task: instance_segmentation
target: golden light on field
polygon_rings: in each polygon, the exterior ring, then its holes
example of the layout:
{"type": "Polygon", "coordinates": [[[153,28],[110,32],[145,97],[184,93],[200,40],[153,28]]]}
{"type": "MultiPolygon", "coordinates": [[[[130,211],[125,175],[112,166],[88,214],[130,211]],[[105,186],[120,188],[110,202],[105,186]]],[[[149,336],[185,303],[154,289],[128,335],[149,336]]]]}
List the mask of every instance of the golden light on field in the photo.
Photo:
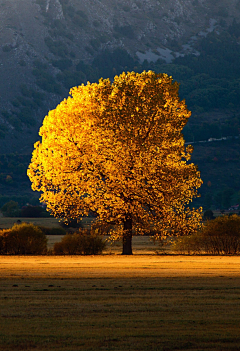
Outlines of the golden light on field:
{"type": "Polygon", "coordinates": [[[210,277],[217,277],[221,276],[230,277],[240,277],[240,257],[220,256],[168,256],[146,255],[138,255],[127,257],[116,255],[105,255],[101,256],[19,256],[2,256],[0,264],[0,274],[1,278],[108,278],[149,277],[210,277]]]}

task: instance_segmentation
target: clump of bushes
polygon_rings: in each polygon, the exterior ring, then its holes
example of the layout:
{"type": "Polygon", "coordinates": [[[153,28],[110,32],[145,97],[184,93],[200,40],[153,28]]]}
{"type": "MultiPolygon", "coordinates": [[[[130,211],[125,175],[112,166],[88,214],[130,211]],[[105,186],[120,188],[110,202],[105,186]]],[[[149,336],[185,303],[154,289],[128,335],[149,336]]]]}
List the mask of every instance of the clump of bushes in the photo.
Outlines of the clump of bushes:
{"type": "Polygon", "coordinates": [[[0,254],[21,255],[36,255],[43,254],[47,253],[47,240],[46,235],[42,232],[40,228],[30,223],[22,223],[20,224],[15,224],[11,229],[7,229],[0,231],[0,254]]]}
{"type": "Polygon", "coordinates": [[[28,206],[23,206],[20,212],[19,217],[23,217],[28,218],[50,217],[50,213],[46,211],[43,207],[39,206],[38,206],[26,205],[28,206]]]}
{"type": "Polygon", "coordinates": [[[195,233],[197,234],[194,234],[187,236],[180,237],[175,240],[171,246],[171,248],[174,252],[184,254],[200,254],[204,249],[204,248],[201,236],[199,233],[195,233]]]}
{"type": "Polygon", "coordinates": [[[68,228],[83,228],[83,226],[82,222],[76,219],[69,219],[71,218],[67,219],[66,221],[62,221],[60,222],[60,226],[65,229],[68,228]]]}
{"type": "Polygon", "coordinates": [[[176,240],[172,247],[174,251],[183,253],[194,254],[206,253],[207,254],[218,254],[216,255],[225,254],[240,254],[240,217],[236,215],[227,216],[229,215],[225,216],[218,217],[215,219],[207,222],[203,227],[202,231],[199,232],[192,235],[179,238],[176,240]]]}
{"type": "Polygon", "coordinates": [[[99,235],[93,234],[89,230],[85,229],[79,229],[79,231],[73,234],[68,234],[62,238],[61,242],[56,243],[54,244],[53,253],[57,255],[94,255],[101,254],[104,249],[106,245],[105,241],[99,235]]]}
{"type": "Polygon", "coordinates": [[[210,210],[206,210],[204,213],[203,219],[206,220],[211,220],[215,218],[212,210],[208,209],[210,210]]]}
{"type": "Polygon", "coordinates": [[[66,235],[66,230],[62,229],[64,228],[59,227],[55,227],[49,228],[50,227],[39,226],[39,227],[45,235],[66,235]]]}
{"type": "Polygon", "coordinates": [[[20,212],[18,204],[18,202],[11,200],[10,200],[1,207],[1,211],[5,217],[12,217],[19,216],[20,212]]]}
{"type": "Polygon", "coordinates": [[[46,211],[43,207],[39,206],[35,206],[29,205],[23,206],[20,210],[18,202],[11,200],[10,200],[2,206],[0,210],[5,217],[22,217],[29,218],[50,217],[50,213],[46,211]]]}

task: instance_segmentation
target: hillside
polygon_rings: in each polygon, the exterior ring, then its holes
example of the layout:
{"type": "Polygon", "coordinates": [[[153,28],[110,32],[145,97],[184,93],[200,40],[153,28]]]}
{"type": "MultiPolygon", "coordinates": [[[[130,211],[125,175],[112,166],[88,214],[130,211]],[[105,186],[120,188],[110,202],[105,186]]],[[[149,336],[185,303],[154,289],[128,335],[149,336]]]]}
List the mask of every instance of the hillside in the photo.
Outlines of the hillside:
{"type": "MultiPolygon", "coordinates": [[[[180,84],[180,97],[185,98],[192,115],[184,131],[187,142],[238,135],[240,128],[240,65],[240,0],[80,0],[0,0],[0,144],[2,156],[0,174],[0,194],[12,197],[15,193],[31,196],[29,184],[25,176],[26,169],[34,143],[38,138],[38,130],[48,110],[54,108],[67,95],[71,87],[89,81],[96,81],[101,77],[111,77],[125,70],[141,71],[150,69],[171,74],[180,84]]],[[[219,191],[232,187],[235,194],[239,191],[239,182],[232,182],[227,169],[231,166],[232,179],[237,179],[239,157],[235,153],[238,141],[223,143],[196,145],[193,157],[202,172],[204,181],[212,183],[211,187],[204,185],[202,194],[210,193],[213,199],[219,191]],[[223,153],[230,162],[212,161],[215,157],[220,161],[223,153]],[[209,158],[209,162],[202,159],[206,154],[209,158]],[[224,154],[234,155],[233,159],[224,154]]]]}
{"type": "MultiPolygon", "coordinates": [[[[0,7],[0,114],[0,143],[2,152],[7,153],[17,150],[25,153],[32,150],[32,143],[36,140],[38,129],[45,114],[67,95],[70,87],[88,81],[96,81],[102,76],[111,77],[125,69],[135,69],[140,71],[144,68],[169,71],[175,79],[182,79],[181,74],[171,67],[156,67],[152,64],[146,66],[147,62],[170,63],[174,66],[174,62],[193,52],[195,59],[204,48],[198,47],[198,43],[213,33],[221,33],[233,25],[233,19],[240,19],[240,2],[235,0],[208,1],[204,0],[173,0],[165,1],[147,0],[143,1],[123,0],[84,0],[80,2],[76,0],[0,0],[0,7]]],[[[194,74],[184,69],[182,73],[184,81],[194,74]]],[[[183,62],[181,66],[190,66],[183,62]]]]}

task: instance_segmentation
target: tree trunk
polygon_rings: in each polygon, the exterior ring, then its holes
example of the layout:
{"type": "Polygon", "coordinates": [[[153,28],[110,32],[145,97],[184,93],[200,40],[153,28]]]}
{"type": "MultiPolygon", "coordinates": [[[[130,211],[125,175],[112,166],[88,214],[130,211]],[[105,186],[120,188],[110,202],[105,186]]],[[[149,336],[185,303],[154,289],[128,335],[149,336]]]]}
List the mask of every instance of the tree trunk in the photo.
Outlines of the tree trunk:
{"type": "Polygon", "coordinates": [[[132,218],[127,218],[124,222],[124,226],[123,243],[123,248],[122,255],[132,255],[132,218]]]}

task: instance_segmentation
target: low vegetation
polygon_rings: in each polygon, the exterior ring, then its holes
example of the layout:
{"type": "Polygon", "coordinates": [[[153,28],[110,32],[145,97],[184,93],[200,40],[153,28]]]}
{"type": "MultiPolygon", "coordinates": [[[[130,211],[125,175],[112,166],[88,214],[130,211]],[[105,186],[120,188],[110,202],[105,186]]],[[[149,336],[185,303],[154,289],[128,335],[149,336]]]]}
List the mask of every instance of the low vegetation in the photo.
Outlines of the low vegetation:
{"type": "Polygon", "coordinates": [[[106,244],[103,238],[97,235],[90,232],[90,230],[84,229],[79,229],[79,231],[73,234],[68,234],[62,238],[61,242],[54,243],[53,253],[57,255],[94,255],[101,254],[105,248],[106,244]]]}
{"type": "Polygon", "coordinates": [[[0,232],[0,254],[21,255],[39,255],[47,253],[47,240],[46,235],[42,232],[40,228],[30,223],[23,223],[19,224],[15,224],[11,229],[5,229],[0,232]]]}
{"type": "Polygon", "coordinates": [[[40,225],[39,227],[45,235],[51,235],[51,236],[53,235],[57,236],[62,235],[60,236],[65,235],[66,235],[66,230],[60,227],[48,227],[40,225]]]}
{"type": "Polygon", "coordinates": [[[230,215],[232,216],[225,215],[209,221],[205,224],[201,232],[188,236],[183,237],[176,240],[173,245],[173,250],[177,252],[183,253],[194,254],[200,254],[204,253],[209,254],[222,254],[220,255],[228,254],[226,255],[239,254],[240,252],[240,217],[236,215],[230,215]]]}
{"type": "Polygon", "coordinates": [[[37,226],[32,223],[17,223],[8,229],[2,229],[0,232],[0,255],[40,255],[45,254],[68,255],[94,255],[101,254],[106,247],[106,243],[103,237],[98,235],[97,233],[93,233],[88,229],[79,229],[78,232],[66,235],[66,231],[60,227],[55,227],[51,228],[43,226],[37,226]],[[48,250],[47,241],[47,236],[61,236],[62,238],[61,242],[54,242],[53,250],[48,250]]]}

